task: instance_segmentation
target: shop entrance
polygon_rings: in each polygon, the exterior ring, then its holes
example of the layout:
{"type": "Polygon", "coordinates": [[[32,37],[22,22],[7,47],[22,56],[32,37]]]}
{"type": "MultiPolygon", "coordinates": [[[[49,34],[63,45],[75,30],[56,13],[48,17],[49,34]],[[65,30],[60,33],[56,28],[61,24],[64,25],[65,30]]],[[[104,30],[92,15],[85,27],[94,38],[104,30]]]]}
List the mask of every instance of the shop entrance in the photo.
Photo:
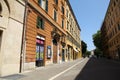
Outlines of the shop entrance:
{"type": "Polygon", "coordinates": [[[55,38],[53,41],[53,63],[57,63],[57,40],[55,38]]]}
{"type": "Polygon", "coordinates": [[[39,67],[44,65],[44,41],[40,39],[37,39],[36,42],[36,66],[39,67]]]}

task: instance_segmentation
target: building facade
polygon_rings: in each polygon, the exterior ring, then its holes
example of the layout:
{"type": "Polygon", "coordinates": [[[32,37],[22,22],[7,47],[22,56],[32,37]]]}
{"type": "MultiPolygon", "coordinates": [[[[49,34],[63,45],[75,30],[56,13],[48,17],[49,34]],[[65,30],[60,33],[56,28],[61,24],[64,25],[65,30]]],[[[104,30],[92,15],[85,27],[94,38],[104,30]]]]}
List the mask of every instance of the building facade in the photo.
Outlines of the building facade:
{"type": "Polygon", "coordinates": [[[63,17],[65,16],[61,10],[61,8],[62,0],[43,0],[30,0],[28,1],[27,18],[26,27],[25,48],[26,46],[24,61],[23,59],[24,70],[33,68],[47,65],[53,63],[57,63],[61,62],[62,54],[62,48],[66,45],[65,40],[66,33],[64,24],[65,22],[63,17]]]}
{"type": "Polygon", "coordinates": [[[25,70],[42,66],[49,65],[47,64],[59,63],[72,59],[76,59],[80,57],[81,49],[80,44],[81,46],[80,37],[80,29],[76,19],[69,2],[68,0],[29,0],[27,3],[27,15],[26,22],[25,45],[24,43],[25,49],[25,54],[22,61],[23,68],[21,69],[25,70]],[[67,11],[68,9],[71,16],[71,18],[67,18],[67,11]],[[73,27],[68,30],[67,27],[67,22],[69,22],[71,27],[73,27]],[[72,26],[72,21],[70,22],[69,20],[74,20],[73,21],[74,23],[72,26]],[[74,29],[74,30],[70,32],[70,30],[74,29]]]}
{"type": "Polygon", "coordinates": [[[25,70],[34,69],[43,66],[56,63],[60,63],[65,61],[72,60],[80,58],[81,52],[80,30],[80,28],[76,19],[69,2],[68,0],[0,0],[0,76],[10,75],[13,74],[25,71],[25,70]]]}
{"type": "Polygon", "coordinates": [[[66,61],[69,60],[73,60],[78,58],[81,57],[81,47],[80,32],[81,30],[79,24],[78,24],[75,16],[72,9],[70,4],[69,1],[66,1],[66,30],[67,34],[66,39],[66,61]]]}
{"type": "Polygon", "coordinates": [[[110,0],[109,6],[107,11],[106,14],[104,21],[102,25],[101,30],[102,40],[103,52],[105,56],[113,59],[120,59],[120,4],[119,6],[120,2],[119,0],[110,0]]]}
{"type": "Polygon", "coordinates": [[[25,9],[24,5],[25,5],[23,1],[19,0],[0,0],[0,76],[3,76],[12,74],[19,73],[20,63],[21,46],[22,42],[22,35],[23,29],[24,13],[24,9],[25,9]]]}

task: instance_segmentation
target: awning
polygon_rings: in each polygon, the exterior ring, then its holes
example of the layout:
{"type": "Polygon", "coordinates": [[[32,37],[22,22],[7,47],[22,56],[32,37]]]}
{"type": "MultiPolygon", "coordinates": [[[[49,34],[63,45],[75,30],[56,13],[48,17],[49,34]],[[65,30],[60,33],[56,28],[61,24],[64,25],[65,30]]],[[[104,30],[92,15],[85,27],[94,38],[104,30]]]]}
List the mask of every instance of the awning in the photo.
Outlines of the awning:
{"type": "Polygon", "coordinates": [[[45,38],[40,36],[36,36],[36,38],[43,40],[45,40],[45,38]]]}
{"type": "Polygon", "coordinates": [[[74,51],[78,52],[78,51],[75,47],[74,49],[73,47],[74,51]]]}

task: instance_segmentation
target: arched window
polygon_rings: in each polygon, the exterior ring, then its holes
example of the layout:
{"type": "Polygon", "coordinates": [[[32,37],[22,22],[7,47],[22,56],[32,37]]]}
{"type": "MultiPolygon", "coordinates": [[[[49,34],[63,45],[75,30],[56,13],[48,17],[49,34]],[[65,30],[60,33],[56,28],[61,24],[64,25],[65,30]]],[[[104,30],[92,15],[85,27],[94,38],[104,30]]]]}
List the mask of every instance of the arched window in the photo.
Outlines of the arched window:
{"type": "Polygon", "coordinates": [[[0,2],[0,15],[2,11],[2,6],[0,2]]]}

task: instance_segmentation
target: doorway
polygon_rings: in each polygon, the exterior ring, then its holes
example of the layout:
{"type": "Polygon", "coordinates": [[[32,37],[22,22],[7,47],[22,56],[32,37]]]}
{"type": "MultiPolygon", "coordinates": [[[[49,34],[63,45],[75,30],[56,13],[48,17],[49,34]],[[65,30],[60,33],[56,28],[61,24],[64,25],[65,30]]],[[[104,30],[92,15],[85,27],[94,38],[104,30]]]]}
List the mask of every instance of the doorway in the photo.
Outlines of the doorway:
{"type": "Polygon", "coordinates": [[[62,51],[62,61],[65,61],[65,52],[63,48],[62,51]]]}
{"type": "Polygon", "coordinates": [[[53,63],[57,63],[57,40],[55,38],[53,41],[53,63]]]}
{"type": "Polygon", "coordinates": [[[36,65],[37,67],[44,66],[44,41],[39,39],[37,39],[36,42],[36,65]]]}
{"type": "Polygon", "coordinates": [[[120,46],[118,49],[118,55],[120,61],[120,46]]]}

